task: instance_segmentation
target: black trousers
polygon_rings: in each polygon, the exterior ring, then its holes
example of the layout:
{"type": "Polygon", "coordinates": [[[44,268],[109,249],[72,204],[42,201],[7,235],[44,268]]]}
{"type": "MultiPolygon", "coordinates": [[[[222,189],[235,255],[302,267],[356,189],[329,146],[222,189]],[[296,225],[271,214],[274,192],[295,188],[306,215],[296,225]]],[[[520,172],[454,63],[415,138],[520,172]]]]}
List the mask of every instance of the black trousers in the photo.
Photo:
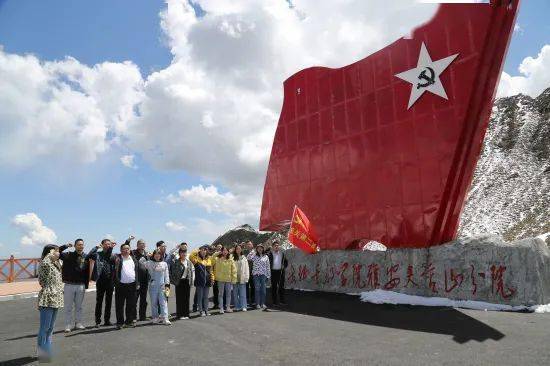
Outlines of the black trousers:
{"type": "Polygon", "coordinates": [[[136,305],[137,307],[138,298],[139,300],[139,320],[141,321],[146,320],[147,301],[148,291],[148,282],[146,281],[144,282],[140,282],[140,287],[136,294],[136,305]]]}
{"type": "Polygon", "coordinates": [[[213,300],[214,308],[218,308],[219,306],[218,298],[219,290],[218,285],[218,281],[214,281],[213,288],[213,300]]]}
{"type": "Polygon", "coordinates": [[[130,324],[136,319],[136,286],[135,281],[134,283],[124,284],[123,283],[117,284],[115,292],[115,301],[116,313],[117,325],[130,324]]]}
{"type": "Polygon", "coordinates": [[[271,270],[271,287],[272,301],[274,304],[278,304],[280,300],[280,302],[285,302],[284,291],[284,270],[271,270]]]}
{"type": "Polygon", "coordinates": [[[111,280],[103,280],[101,279],[96,282],[96,297],[95,316],[95,320],[96,324],[101,324],[101,316],[102,312],[103,300],[105,297],[104,321],[106,324],[110,323],[111,314],[112,300],[114,285],[111,280]]]}
{"type": "Polygon", "coordinates": [[[252,306],[252,304],[255,304],[255,292],[253,280],[251,275],[250,278],[248,282],[246,283],[247,301],[249,306],[252,306]]]}
{"type": "Polygon", "coordinates": [[[193,302],[192,311],[195,312],[197,311],[197,291],[194,292],[193,302]]]}
{"type": "Polygon", "coordinates": [[[176,313],[178,317],[189,317],[190,288],[189,279],[182,279],[176,287],[176,313]]]}

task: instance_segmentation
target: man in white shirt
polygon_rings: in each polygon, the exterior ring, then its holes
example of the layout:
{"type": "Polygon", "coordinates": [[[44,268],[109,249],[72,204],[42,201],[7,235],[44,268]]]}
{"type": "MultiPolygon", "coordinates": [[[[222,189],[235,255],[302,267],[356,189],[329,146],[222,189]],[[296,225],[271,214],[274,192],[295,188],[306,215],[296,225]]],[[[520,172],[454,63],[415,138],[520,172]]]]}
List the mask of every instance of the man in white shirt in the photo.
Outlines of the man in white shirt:
{"type": "Polygon", "coordinates": [[[280,250],[280,246],[278,241],[274,241],[272,244],[272,249],[268,254],[270,262],[271,270],[271,286],[272,300],[274,305],[280,305],[278,304],[286,305],[285,301],[284,290],[285,269],[288,264],[284,252],[280,250]]]}
{"type": "Polygon", "coordinates": [[[130,244],[127,242],[120,247],[121,254],[114,256],[115,268],[115,301],[117,324],[117,330],[127,326],[135,327],[136,319],[136,295],[139,288],[138,273],[138,264],[136,260],[130,253],[130,244]]]}

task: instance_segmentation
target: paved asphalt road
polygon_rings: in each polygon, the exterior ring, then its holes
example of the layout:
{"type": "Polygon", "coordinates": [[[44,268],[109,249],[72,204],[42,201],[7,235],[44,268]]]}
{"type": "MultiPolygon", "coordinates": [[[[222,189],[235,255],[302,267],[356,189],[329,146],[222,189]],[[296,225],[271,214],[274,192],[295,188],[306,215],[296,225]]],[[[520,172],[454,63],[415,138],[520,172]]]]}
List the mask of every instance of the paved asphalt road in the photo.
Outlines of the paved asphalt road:
{"type": "MultiPolygon", "coordinates": [[[[137,328],[118,331],[111,327],[73,332],[66,337],[63,333],[63,313],[59,315],[53,342],[58,355],[52,364],[85,366],[98,365],[370,365],[550,365],[550,314],[535,314],[473,311],[437,308],[362,304],[356,296],[302,292],[289,292],[287,307],[265,312],[256,310],[173,322],[172,326],[139,324],[137,328]]],[[[23,365],[36,364],[35,349],[38,313],[35,307],[36,299],[0,302],[0,365],[23,365]]],[[[86,324],[93,324],[94,293],[87,293],[85,303],[86,324]]],[[[174,299],[170,300],[170,309],[174,311],[174,299]]]]}

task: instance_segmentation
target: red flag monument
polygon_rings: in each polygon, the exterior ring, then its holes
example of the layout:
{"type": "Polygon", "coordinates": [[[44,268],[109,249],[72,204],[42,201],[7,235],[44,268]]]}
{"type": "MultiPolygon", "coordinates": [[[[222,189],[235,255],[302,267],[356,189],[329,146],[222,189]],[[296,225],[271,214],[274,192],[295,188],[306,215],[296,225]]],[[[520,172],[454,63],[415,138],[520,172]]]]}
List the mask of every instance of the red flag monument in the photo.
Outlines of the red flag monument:
{"type": "Polygon", "coordinates": [[[275,230],[287,220],[295,204],[303,208],[317,225],[321,249],[344,249],[361,240],[375,240],[389,247],[425,247],[442,244],[455,238],[463,205],[480,153],[492,106],[495,91],[515,21],[519,0],[491,0],[490,4],[441,4],[433,19],[413,31],[411,38],[402,38],[373,54],[353,64],[337,69],[314,67],[296,73],[284,82],[284,102],[274,140],[264,190],[260,224],[262,230],[275,230]]]}

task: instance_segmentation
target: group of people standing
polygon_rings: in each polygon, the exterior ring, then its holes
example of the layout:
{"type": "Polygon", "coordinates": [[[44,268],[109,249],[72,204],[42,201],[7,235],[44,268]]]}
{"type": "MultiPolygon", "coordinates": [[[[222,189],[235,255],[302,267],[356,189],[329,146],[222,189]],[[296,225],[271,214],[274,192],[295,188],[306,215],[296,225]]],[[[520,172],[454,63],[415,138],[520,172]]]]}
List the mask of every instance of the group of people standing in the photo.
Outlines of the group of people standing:
{"type": "Polygon", "coordinates": [[[39,282],[42,288],[38,297],[38,306],[40,313],[40,327],[38,335],[38,358],[51,358],[51,339],[58,309],[65,306],[65,333],[77,329],[85,329],[82,319],[82,308],[85,292],[91,282],[96,281],[95,327],[100,327],[103,314],[103,326],[111,326],[111,312],[113,292],[115,297],[116,328],[135,327],[137,321],[146,321],[148,293],[150,301],[152,323],[171,324],[168,307],[172,284],[175,288],[176,314],[177,319],[189,319],[191,287],[195,287],[193,310],[203,317],[210,315],[209,296],[212,287],[214,308],[219,308],[219,313],[245,311],[250,307],[266,310],[266,293],[267,281],[271,280],[272,301],[274,305],[285,304],[284,291],[284,272],[287,262],[278,242],[273,242],[271,248],[265,249],[263,244],[254,245],[250,242],[235,244],[230,247],[220,245],[205,245],[189,253],[187,243],[182,243],[170,254],[164,241],[156,242],[156,249],[151,253],[146,252],[146,243],[139,239],[135,249],[130,248],[134,237],[130,236],[120,247],[120,253],[113,254],[114,242],[106,238],[88,253],[84,253],[84,241],[78,238],[74,243],[59,246],[51,244],[44,247],[38,272],[39,282]],[[73,246],[75,251],[66,251],[73,246]]]}

